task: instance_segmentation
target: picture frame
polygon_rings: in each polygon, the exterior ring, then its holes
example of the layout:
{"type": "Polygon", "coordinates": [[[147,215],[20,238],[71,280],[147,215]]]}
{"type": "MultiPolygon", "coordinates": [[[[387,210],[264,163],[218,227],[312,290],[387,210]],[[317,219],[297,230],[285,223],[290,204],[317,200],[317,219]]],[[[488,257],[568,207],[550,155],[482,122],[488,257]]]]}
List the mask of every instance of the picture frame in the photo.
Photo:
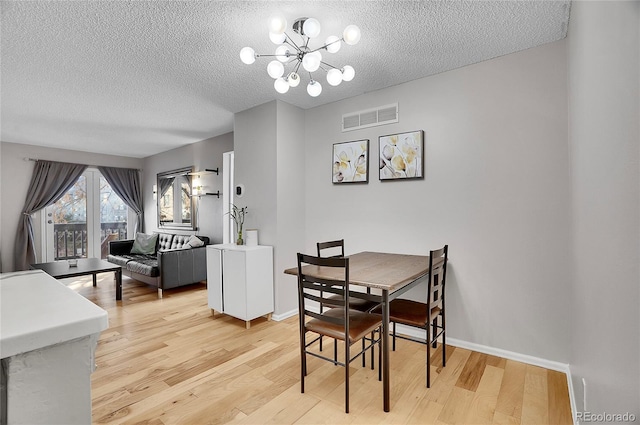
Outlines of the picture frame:
{"type": "Polygon", "coordinates": [[[380,181],[395,180],[418,179],[424,178],[424,131],[422,130],[379,136],[379,177],[380,181]]]}
{"type": "Polygon", "coordinates": [[[362,140],[343,142],[333,144],[332,169],[332,184],[368,183],[369,165],[369,139],[362,139],[362,140]]]}

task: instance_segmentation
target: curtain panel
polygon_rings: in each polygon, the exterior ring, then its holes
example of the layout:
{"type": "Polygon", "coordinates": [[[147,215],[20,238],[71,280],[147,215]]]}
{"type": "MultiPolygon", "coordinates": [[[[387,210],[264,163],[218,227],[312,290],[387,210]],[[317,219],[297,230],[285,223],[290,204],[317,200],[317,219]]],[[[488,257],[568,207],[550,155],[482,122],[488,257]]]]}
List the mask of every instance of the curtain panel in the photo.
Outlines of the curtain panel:
{"type": "Polygon", "coordinates": [[[115,192],[123,201],[127,206],[131,208],[136,214],[137,219],[134,231],[134,238],[137,231],[143,232],[143,200],[141,183],[139,170],[134,169],[98,166],[100,172],[105,178],[115,192]]]}
{"type": "Polygon", "coordinates": [[[32,215],[35,212],[56,202],[71,188],[86,169],[88,165],[37,160],[34,169],[19,223],[17,233],[15,245],[14,264],[16,271],[29,269],[29,265],[35,262],[35,250],[32,215]]]}

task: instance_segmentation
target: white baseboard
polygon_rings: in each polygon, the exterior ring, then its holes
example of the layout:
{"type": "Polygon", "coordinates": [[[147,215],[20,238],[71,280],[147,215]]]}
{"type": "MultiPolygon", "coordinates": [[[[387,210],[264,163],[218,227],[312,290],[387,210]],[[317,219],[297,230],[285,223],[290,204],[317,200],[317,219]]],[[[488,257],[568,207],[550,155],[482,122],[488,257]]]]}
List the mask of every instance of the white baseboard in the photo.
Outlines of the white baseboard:
{"type": "Polygon", "coordinates": [[[288,311],[288,312],[277,314],[272,314],[272,320],[277,321],[281,321],[298,314],[298,310],[296,307],[296,309],[288,311]]]}

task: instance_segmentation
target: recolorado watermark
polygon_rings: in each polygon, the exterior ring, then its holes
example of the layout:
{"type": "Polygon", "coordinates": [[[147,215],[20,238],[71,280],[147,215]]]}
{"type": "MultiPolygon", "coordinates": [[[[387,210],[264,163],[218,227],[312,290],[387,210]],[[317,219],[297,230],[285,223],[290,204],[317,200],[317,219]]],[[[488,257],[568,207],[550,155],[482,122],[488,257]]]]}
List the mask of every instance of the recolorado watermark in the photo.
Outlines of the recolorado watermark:
{"type": "Polygon", "coordinates": [[[636,415],[628,412],[624,413],[609,413],[577,412],[576,414],[576,418],[579,422],[584,423],[592,422],[609,423],[636,422],[636,415]]]}

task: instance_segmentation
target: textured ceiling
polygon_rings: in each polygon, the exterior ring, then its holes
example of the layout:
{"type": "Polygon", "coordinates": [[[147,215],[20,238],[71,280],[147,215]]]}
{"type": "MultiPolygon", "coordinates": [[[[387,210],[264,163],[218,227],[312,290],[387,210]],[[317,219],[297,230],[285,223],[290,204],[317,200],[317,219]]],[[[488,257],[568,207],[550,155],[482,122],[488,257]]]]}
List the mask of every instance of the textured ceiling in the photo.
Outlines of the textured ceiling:
{"type": "Polygon", "coordinates": [[[1,1],[1,141],[138,157],[143,157],[233,131],[233,114],[276,98],[306,109],[565,38],[569,16],[570,1],[131,1],[1,1]],[[276,47],[268,39],[267,18],[276,13],[284,15],[291,24],[298,17],[316,17],[322,25],[322,34],[309,45],[317,47],[328,35],[340,35],[347,24],[357,24],[363,33],[360,43],[354,46],[343,45],[337,54],[323,53],[324,60],[336,66],[351,65],[357,70],[355,79],[332,88],[318,71],[324,92],[315,99],[306,94],[307,75],[302,75],[301,85],[285,94],[275,93],[272,80],[266,73],[267,58],[260,58],[252,65],[244,65],[239,58],[240,48],[251,45],[258,53],[271,54],[276,47]]]}

